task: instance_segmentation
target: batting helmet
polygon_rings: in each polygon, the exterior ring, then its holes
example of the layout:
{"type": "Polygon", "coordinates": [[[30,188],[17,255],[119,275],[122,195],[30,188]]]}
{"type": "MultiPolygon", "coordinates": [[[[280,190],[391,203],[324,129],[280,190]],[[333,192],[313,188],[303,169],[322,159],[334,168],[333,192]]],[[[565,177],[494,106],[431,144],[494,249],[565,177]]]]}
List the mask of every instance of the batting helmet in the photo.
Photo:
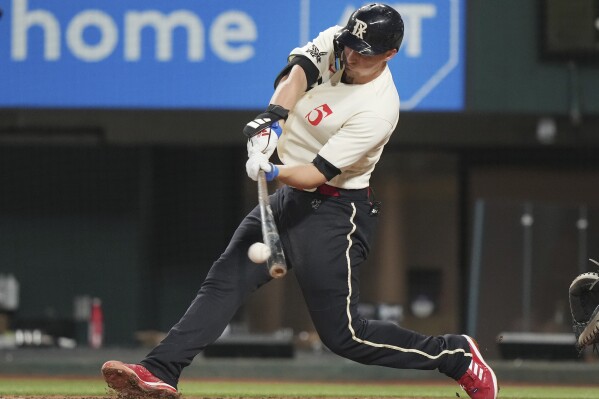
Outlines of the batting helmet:
{"type": "Polygon", "coordinates": [[[372,55],[381,54],[391,49],[395,49],[399,50],[404,34],[404,24],[401,15],[393,8],[387,5],[379,3],[375,3],[363,6],[355,11],[350,17],[346,26],[337,33],[336,40],[340,46],[347,46],[353,50],[365,55],[372,55]]]}

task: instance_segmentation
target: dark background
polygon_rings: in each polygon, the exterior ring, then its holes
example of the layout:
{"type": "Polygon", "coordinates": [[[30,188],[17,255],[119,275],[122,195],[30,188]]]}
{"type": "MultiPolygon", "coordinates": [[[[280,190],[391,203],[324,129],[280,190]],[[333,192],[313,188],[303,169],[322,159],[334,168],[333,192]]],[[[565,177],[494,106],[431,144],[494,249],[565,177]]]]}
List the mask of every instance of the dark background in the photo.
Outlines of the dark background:
{"type": "MultiPolygon", "coordinates": [[[[362,301],[403,305],[405,326],[428,333],[466,332],[472,306],[476,306],[476,335],[493,350],[494,340],[501,331],[570,332],[566,293],[569,283],[580,270],[594,268],[580,257],[599,257],[599,68],[592,49],[561,52],[548,50],[544,29],[559,22],[544,20],[543,1],[524,0],[482,1],[467,1],[466,106],[463,112],[450,113],[404,112],[371,182],[384,205],[376,247],[363,270],[362,301]],[[527,203],[533,208],[531,314],[523,315],[523,274],[524,230],[520,220],[527,203]],[[469,283],[473,262],[474,207],[478,200],[485,203],[481,255],[481,285],[469,283]],[[431,317],[418,318],[410,310],[415,286],[433,297],[436,307],[431,317]],[[555,121],[556,135],[547,140],[538,138],[538,124],[543,117],[555,121]],[[583,213],[589,226],[583,231],[575,226],[583,213]],[[476,303],[472,303],[472,291],[481,293],[476,303]]],[[[103,299],[107,345],[138,345],[133,332],[144,330],[166,331],[182,315],[215,258],[223,251],[237,224],[256,203],[255,185],[245,176],[245,143],[240,130],[259,110],[231,111],[176,110],[0,109],[0,273],[14,273],[21,285],[21,304],[14,321],[72,319],[74,296],[89,295],[103,299]]],[[[292,274],[260,291],[235,319],[253,331],[272,331],[288,326],[296,332],[312,329],[292,274]],[[263,304],[274,300],[280,305],[265,315],[263,304]]],[[[557,19],[566,15],[564,5],[577,2],[555,1],[557,19]]],[[[396,76],[397,85],[410,76],[396,76]]]]}

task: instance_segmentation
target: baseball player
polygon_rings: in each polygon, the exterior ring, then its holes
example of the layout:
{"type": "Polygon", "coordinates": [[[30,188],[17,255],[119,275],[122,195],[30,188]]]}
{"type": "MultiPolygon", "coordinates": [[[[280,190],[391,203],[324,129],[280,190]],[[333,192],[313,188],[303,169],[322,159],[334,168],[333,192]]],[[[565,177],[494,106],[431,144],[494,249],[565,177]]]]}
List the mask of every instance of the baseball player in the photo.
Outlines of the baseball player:
{"type": "MultiPolygon", "coordinates": [[[[462,335],[427,336],[400,327],[394,323],[364,319],[358,312],[359,290],[358,268],[368,255],[377,220],[378,203],[373,200],[369,184],[371,174],[398,122],[400,101],[392,76],[387,64],[398,53],[404,34],[403,20],[397,11],[385,4],[371,4],[355,10],[345,27],[334,26],[322,32],[305,46],[292,50],[287,64],[275,80],[275,91],[266,110],[245,126],[244,133],[248,136],[246,172],[250,178],[257,180],[258,172],[264,169],[268,180],[278,179],[284,185],[271,196],[270,200],[289,268],[293,270],[301,288],[314,325],[323,343],[334,353],[360,363],[407,369],[436,369],[457,381],[472,399],[496,399],[498,390],[495,374],[485,362],[472,338],[462,335]],[[277,165],[268,161],[276,148],[282,164],[277,165]]],[[[156,396],[178,398],[177,384],[183,368],[190,364],[195,356],[219,337],[239,307],[252,292],[272,279],[266,269],[248,266],[247,252],[250,245],[262,239],[259,208],[255,208],[240,224],[224,253],[213,265],[195,299],[179,322],[171,329],[166,338],[137,365],[108,360],[102,367],[104,377],[109,386],[125,396],[156,396]]]]}

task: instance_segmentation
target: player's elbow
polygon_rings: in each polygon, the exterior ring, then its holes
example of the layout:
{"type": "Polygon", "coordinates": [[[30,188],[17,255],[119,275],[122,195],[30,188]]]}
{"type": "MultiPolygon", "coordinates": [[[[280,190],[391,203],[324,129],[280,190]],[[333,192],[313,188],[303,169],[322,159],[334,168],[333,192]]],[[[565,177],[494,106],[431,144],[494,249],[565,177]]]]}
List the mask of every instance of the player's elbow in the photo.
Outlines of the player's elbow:
{"type": "Polygon", "coordinates": [[[310,190],[310,191],[320,186],[325,183],[326,183],[326,179],[320,180],[321,179],[315,180],[292,179],[285,183],[298,189],[305,190],[310,190]]]}
{"type": "Polygon", "coordinates": [[[304,190],[311,190],[327,182],[326,177],[312,164],[307,164],[305,165],[290,167],[282,166],[280,169],[279,180],[284,183],[296,188],[304,190]]]}

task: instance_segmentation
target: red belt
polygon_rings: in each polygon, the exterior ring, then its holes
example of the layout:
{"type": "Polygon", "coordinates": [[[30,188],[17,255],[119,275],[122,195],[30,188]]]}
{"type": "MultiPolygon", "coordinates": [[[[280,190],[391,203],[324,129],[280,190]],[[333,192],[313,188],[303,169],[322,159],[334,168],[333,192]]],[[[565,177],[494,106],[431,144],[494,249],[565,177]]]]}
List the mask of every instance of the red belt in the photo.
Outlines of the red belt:
{"type": "Polygon", "coordinates": [[[341,193],[339,188],[324,184],[322,185],[317,187],[316,190],[319,193],[328,196],[336,197],[340,197],[341,193]]]}
{"type": "Polygon", "coordinates": [[[355,198],[359,199],[360,197],[365,198],[369,198],[370,188],[368,187],[361,189],[343,189],[335,187],[325,184],[324,184],[317,187],[315,191],[322,195],[334,197],[346,197],[355,198]]]}

